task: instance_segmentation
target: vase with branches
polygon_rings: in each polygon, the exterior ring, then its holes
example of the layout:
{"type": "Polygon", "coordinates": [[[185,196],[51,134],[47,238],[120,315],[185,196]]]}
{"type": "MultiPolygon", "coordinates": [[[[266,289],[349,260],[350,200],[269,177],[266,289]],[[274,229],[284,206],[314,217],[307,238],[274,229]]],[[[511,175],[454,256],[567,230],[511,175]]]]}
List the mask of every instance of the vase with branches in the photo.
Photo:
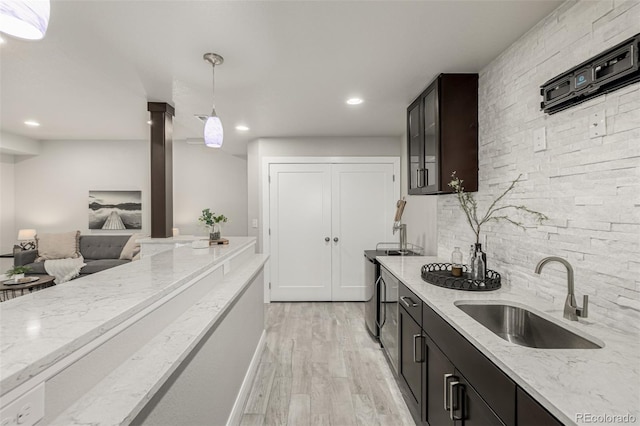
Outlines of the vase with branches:
{"type": "Polygon", "coordinates": [[[500,205],[500,203],[508,193],[512,191],[520,180],[522,176],[521,174],[491,203],[484,214],[478,213],[478,206],[477,202],[472,194],[464,191],[463,180],[459,179],[454,171],[452,174],[452,180],[448,185],[453,188],[457,197],[459,203],[465,214],[467,221],[475,235],[476,239],[476,244],[480,244],[480,233],[483,225],[490,222],[506,222],[525,230],[527,230],[523,223],[508,216],[508,212],[518,211],[531,216],[539,225],[549,218],[544,214],[531,209],[523,205],[509,204],[500,205]]]}
{"type": "Polygon", "coordinates": [[[539,225],[549,218],[544,214],[529,208],[523,205],[501,203],[506,195],[513,190],[522,177],[521,174],[500,194],[494,199],[484,213],[479,212],[477,201],[472,193],[465,192],[463,185],[464,180],[458,179],[455,170],[452,174],[452,179],[448,185],[454,190],[458,201],[465,214],[466,219],[475,236],[475,251],[481,253],[486,267],[486,256],[482,250],[480,242],[480,235],[482,226],[490,222],[505,222],[525,230],[527,230],[523,222],[516,218],[509,216],[509,213],[520,213],[533,218],[539,225]]]}

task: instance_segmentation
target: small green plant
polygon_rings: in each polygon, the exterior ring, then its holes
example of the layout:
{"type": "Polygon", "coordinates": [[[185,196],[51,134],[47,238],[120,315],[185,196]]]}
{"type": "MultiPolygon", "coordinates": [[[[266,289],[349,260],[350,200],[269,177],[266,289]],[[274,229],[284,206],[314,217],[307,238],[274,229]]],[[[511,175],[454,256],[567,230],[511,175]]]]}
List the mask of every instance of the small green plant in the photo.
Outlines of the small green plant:
{"type": "Polygon", "coordinates": [[[13,266],[13,267],[5,272],[5,273],[8,277],[12,277],[15,275],[25,274],[31,270],[31,268],[27,266],[13,266]]]}
{"type": "Polygon", "coordinates": [[[211,227],[215,224],[222,222],[227,222],[228,218],[222,214],[216,216],[215,212],[211,212],[209,208],[207,208],[202,210],[202,213],[198,220],[207,226],[211,227]]]}
{"type": "Polygon", "coordinates": [[[463,180],[459,179],[454,171],[452,174],[452,181],[447,185],[454,189],[457,196],[458,201],[466,216],[467,221],[471,227],[476,237],[476,243],[480,243],[479,237],[482,225],[488,222],[493,221],[497,222],[504,221],[523,229],[526,229],[524,225],[516,220],[512,219],[506,214],[510,209],[523,212],[533,216],[536,222],[540,224],[549,218],[541,213],[530,209],[523,205],[516,205],[510,204],[499,206],[496,205],[512,190],[519,181],[522,175],[518,176],[503,193],[496,198],[491,204],[484,215],[478,215],[478,208],[477,203],[473,195],[464,191],[463,180]]]}

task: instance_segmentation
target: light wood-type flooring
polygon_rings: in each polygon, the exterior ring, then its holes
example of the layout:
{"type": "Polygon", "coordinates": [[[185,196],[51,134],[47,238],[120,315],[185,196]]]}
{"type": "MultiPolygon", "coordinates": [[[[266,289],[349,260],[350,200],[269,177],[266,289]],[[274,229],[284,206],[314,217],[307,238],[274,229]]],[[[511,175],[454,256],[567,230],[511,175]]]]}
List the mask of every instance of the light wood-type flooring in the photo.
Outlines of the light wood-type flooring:
{"type": "Polygon", "coordinates": [[[266,309],[267,344],[242,419],[242,425],[287,425],[291,426],[318,425],[348,426],[353,425],[414,425],[391,371],[378,344],[369,337],[364,325],[364,303],[343,303],[299,302],[295,303],[270,303],[266,309]]]}

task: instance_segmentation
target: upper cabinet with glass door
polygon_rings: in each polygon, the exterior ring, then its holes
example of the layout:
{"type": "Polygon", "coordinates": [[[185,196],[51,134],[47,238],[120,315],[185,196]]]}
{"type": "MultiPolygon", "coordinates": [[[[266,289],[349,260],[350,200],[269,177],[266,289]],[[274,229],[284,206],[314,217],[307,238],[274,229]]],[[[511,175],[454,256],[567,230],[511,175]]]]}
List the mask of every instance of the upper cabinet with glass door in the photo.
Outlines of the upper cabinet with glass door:
{"type": "Polygon", "coordinates": [[[464,181],[463,185],[468,192],[477,191],[478,181],[477,175],[478,171],[478,74],[440,74],[407,109],[407,137],[409,184],[409,194],[443,194],[452,192],[448,184],[454,171],[464,181]]]}

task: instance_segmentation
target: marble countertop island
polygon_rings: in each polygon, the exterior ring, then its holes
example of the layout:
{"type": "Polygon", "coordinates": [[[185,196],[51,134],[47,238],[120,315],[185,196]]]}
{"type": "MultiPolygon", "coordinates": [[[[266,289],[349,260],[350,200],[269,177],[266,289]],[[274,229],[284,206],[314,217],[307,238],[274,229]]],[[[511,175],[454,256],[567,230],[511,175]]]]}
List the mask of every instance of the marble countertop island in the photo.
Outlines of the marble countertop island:
{"type": "Polygon", "coordinates": [[[256,243],[255,237],[229,237],[230,244],[201,249],[182,247],[168,251],[63,284],[4,302],[0,306],[0,395],[5,395],[53,365],[174,292],[178,291],[195,278],[216,266],[230,268],[230,259],[256,243]]]}
{"type": "Polygon", "coordinates": [[[600,324],[588,318],[576,322],[563,319],[563,306],[545,301],[523,289],[504,287],[495,291],[477,292],[450,290],[427,283],[421,279],[421,265],[438,261],[436,257],[378,257],[379,262],[394,275],[501,369],[518,385],[525,390],[550,412],[565,424],[600,423],[580,421],[579,415],[606,416],[624,415],[633,416],[636,422],[640,420],[640,340],[637,334],[625,333],[600,324]],[[563,326],[582,336],[604,343],[604,347],[600,349],[539,349],[524,347],[503,340],[453,304],[458,301],[482,301],[506,302],[523,306],[545,318],[563,326]]]}

